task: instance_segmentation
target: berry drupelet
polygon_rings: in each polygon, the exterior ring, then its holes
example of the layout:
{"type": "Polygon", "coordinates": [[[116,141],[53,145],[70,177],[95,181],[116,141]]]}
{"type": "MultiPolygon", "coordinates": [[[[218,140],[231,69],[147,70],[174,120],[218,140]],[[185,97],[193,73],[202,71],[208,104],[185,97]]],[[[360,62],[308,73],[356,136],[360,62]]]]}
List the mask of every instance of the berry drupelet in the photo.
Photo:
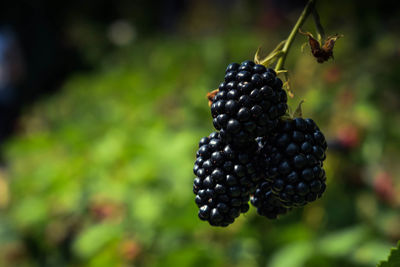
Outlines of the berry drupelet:
{"type": "Polygon", "coordinates": [[[256,169],[256,160],[255,153],[257,149],[257,143],[254,141],[249,143],[244,147],[238,147],[231,144],[224,143],[221,139],[219,133],[214,132],[207,137],[202,138],[199,143],[199,148],[196,154],[197,158],[195,162],[193,171],[196,176],[193,186],[193,191],[196,196],[195,201],[199,208],[198,216],[201,220],[205,220],[214,226],[227,226],[232,223],[240,214],[248,211],[250,194],[255,191],[256,184],[260,179],[259,173],[256,169]]]}
{"type": "Polygon", "coordinates": [[[287,109],[287,97],[286,93],[282,88],[282,81],[276,77],[276,72],[272,69],[266,68],[251,61],[246,61],[241,64],[233,63],[227,66],[224,82],[220,84],[218,93],[214,96],[211,106],[211,111],[214,127],[220,131],[221,138],[229,142],[244,143],[257,137],[266,135],[275,129],[279,118],[285,114],[287,109]]]}
{"type": "Polygon", "coordinates": [[[280,120],[276,132],[273,136],[263,138],[261,143],[262,147],[260,155],[260,160],[269,166],[264,173],[265,177],[271,184],[271,190],[286,207],[298,207],[303,206],[308,203],[314,201],[322,195],[326,187],[326,176],[323,167],[323,162],[326,157],[325,152],[327,148],[327,144],[324,136],[312,119],[294,118],[296,119],[280,120]]]}
{"type": "Polygon", "coordinates": [[[251,204],[256,207],[259,215],[267,217],[269,219],[276,219],[278,215],[282,215],[288,213],[289,209],[285,207],[282,203],[274,194],[271,189],[271,183],[267,181],[263,181],[258,185],[254,195],[251,198],[251,204]]]}

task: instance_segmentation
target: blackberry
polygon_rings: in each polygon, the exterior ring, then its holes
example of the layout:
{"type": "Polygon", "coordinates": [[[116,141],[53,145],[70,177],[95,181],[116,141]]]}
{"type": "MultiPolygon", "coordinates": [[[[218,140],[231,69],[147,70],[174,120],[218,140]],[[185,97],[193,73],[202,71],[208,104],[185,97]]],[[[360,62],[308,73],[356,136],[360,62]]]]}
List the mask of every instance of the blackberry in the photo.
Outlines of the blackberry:
{"type": "Polygon", "coordinates": [[[257,144],[254,140],[242,147],[235,146],[231,144],[224,143],[219,134],[215,132],[206,137],[202,138],[199,143],[199,148],[196,154],[196,160],[193,170],[196,177],[194,180],[193,191],[196,196],[195,201],[199,208],[198,216],[201,220],[205,220],[214,226],[226,226],[232,223],[240,214],[248,211],[250,194],[255,191],[256,184],[260,179],[259,173],[256,168],[256,164],[255,156],[257,148],[257,144]]]}
{"type": "Polygon", "coordinates": [[[263,181],[258,185],[254,195],[251,198],[251,204],[256,207],[259,215],[267,217],[269,219],[276,219],[278,215],[286,214],[290,209],[285,207],[282,202],[278,199],[271,189],[271,183],[267,181],[263,181]]]}
{"type": "Polygon", "coordinates": [[[282,88],[282,81],[276,77],[276,72],[272,69],[266,68],[251,61],[246,61],[241,64],[233,63],[227,66],[224,82],[220,84],[218,93],[214,96],[211,106],[211,111],[214,127],[219,130],[221,137],[229,142],[244,143],[257,137],[266,135],[275,129],[279,118],[285,114],[287,109],[287,97],[286,93],[282,88]]]}
{"type": "Polygon", "coordinates": [[[258,144],[262,146],[261,153],[261,164],[268,164],[264,174],[266,178],[271,184],[271,190],[286,207],[298,207],[314,201],[322,195],[326,187],[326,176],[323,167],[323,162],[326,157],[325,152],[327,148],[327,143],[324,136],[312,119],[294,118],[296,119],[280,120],[275,134],[269,137],[264,137],[258,144]]]}

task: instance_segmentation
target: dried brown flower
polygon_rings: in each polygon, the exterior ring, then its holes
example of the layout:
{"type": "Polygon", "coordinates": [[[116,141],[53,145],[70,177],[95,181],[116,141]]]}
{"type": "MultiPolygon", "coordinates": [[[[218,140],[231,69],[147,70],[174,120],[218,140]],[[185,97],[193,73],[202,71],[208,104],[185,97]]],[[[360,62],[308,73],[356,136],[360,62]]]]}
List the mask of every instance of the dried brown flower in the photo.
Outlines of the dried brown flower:
{"type": "Polygon", "coordinates": [[[216,89],[208,93],[207,94],[206,96],[208,100],[208,105],[211,106],[212,102],[212,100],[214,97],[219,91],[219,89],[216,89]]]}
{"type": "Polygon", "coordinates": [[[299,32],[303,35],[307,36],[309,40],[309,44],[311,48],[311,52],[315,58],[316,58],[318,63],[322,63],[326,61],[330,58],[333,58],[333,50],[335,42],[341,37],[343,37],[343,35],[335,34],[337,35],[330,36],[326,39],[323,45],[321,46],[320,42],[319,42],[314,38],[312,34],[308,32],[304,32],[299,29],[299,32]]]}

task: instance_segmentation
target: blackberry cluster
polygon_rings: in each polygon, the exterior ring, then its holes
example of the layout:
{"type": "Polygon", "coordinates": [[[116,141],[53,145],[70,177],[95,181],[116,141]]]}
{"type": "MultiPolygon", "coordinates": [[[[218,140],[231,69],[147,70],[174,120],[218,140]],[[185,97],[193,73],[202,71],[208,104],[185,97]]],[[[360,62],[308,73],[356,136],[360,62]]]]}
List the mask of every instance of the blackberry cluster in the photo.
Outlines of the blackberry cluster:
{"type": "Polygon", "coordinates": [[[193,186],[195,201],[199,209],[198,215],[201,220],[208,221],[211,226],[229,226],[240,214],[249,211],[249,199],[260,215],[273,219],[288,212],[293,208],[302,206],[319,198],[326,188],[323,166],[327,144],[323,135],[313,120],[300,118],[290,119],[282,119],[287,110],[287,94],[282,88],[282,81],[276,77],[275,71],[250,61],[246,61],[241,64],[233,63],[227,66],[225,77],[225,81],[220,84],[218,92],[212,98],[211,111],[214,127],[219,130],[200,140],[193,171],[196,176],[193,186]]]}
{"type": "Polygon", "coordinates": [[[214,96],[211,107],[211,112],[215,129],[219,130],[221,137],[229,142],[239,142],[243,143],[254,140],[257,137],[264,136],[271,133],[276,127],[279,118],[284,115],[287,109],[287,97],[286,93],[282,88],[282,81],[277,77],[274,70],[255,63],[251,61],[245,61],[240,65],[237,63],[233,63],[227,66],[224,82],[220,84],[218,93],[214,96]]]}
{"type": "Polygon", "coordinates": [[[248,211],[250,194],[254,192],[256,185],[260,179],[259,173],[256,168],[256,159],[254,156],[257,149],[257,143],[254,141],[249,143],[244,147],[235,146],[224,142],[220,137],[220,133],[214,132],[207,137],[202,138],[199,143],[199,148],[196,154],[196,160],[193,171],[196,176],[194,180],[193,191],[196,194],[195,201],[199,208],[198,216],[201,220],[205,220],[214,226],[226,226],[232,223],[240,214],[248,211]]]}
{"type": "Polygon", "coordinates": [[[262,216],[264,216],[270,219],[276,219],[278,215],[286,214],[289,210],[289,208],[285,207],[282,202],[278,199],[272,191],[271,187],[271,183],[267,181],[262,181],[258,186],[254,194],[251,198],[251,204],[257,208],[257,212],[262,216]]]}
{"type": "Polygon", "coordinates": [[[281,202],[286,207],[300,207],[319,198],[325,190],[326,186],[326,178],[323,163],[326,157],[325,152],[327,148],[327,144],[324,136],[312,119],[294,118],[296,119],[282,120],[280,121],[274,135],[270,137],[265,137],[262,146],[261,153],[263,157],[261,164],[268,164],[264,174],[266,178],[271,184],[271,191],[281,202]]]}

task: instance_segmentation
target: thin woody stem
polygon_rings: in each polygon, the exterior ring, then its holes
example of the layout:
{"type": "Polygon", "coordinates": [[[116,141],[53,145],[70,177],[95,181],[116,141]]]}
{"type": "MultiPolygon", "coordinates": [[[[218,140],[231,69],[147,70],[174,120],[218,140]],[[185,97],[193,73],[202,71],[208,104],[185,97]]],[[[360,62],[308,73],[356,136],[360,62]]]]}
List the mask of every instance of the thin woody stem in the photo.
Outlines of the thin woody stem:
{"type": "Polygon", "coordinates": [[[283,69],[286,58],[290,48],[292,44],[299,29],[303,24],[308,16],[309,16],[310,12],[314,7],[315,3],[316,0],[309,0],[303,11],[289,35],[282,50],[282,54],[277,63],[275,67],[275,71],[279,71],[279,70],[283,69]]]}
{"type": "Polygon", "coordinates": [[[312,14],[316,28],[318,41],[319,41],[321,46],[322,46],[321,41],[325,39],[325,34],[324,30],[320,21],[320,18],[316,8],[313,8],[312,10],[312,14]]]}

